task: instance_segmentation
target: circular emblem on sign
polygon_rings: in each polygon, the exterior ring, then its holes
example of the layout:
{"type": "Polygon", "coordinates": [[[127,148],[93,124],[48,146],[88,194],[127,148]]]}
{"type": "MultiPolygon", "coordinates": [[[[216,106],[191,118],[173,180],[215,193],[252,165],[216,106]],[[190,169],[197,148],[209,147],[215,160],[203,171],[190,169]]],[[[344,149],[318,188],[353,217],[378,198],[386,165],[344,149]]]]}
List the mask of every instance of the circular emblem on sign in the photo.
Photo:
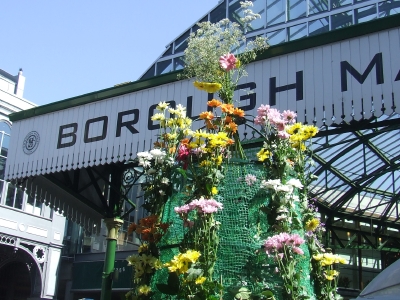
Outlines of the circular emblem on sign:
{"type": "Polygon", "coordinates": [[[37,131],[30,131],[32,132],[28,133],[24,140],[23,145],[23,150],[25,154],[32,154],[38,147],[40,141],[40,137],[37,131]]]}

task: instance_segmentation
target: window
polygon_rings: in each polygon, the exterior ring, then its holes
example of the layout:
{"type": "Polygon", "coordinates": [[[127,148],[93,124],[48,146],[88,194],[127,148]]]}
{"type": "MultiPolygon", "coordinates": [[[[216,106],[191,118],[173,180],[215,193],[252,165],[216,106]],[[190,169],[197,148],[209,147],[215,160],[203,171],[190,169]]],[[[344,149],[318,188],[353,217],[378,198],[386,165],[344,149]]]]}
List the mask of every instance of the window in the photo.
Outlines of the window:
{"type": "Polygon", "coordinates": [[[157,75],[160,75],[165,74],[172,71],[172,59],[167,60],[163,61],[157,63],[157,75]]]}

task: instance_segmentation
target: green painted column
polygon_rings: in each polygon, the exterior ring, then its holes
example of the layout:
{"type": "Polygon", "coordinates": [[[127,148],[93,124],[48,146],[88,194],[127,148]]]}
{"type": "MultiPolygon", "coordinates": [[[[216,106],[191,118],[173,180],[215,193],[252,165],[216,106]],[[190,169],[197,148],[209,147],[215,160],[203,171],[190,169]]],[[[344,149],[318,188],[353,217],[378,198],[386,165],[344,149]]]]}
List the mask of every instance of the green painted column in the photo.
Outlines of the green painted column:
{"type": "Polygon", "coordinates": [[[111,300],[112,288],[114,270],[115,256],[117,242],[118,234],[119,229],[123,223],[123,220],[116,218],[105,218],[104,221],[106,225],[108,231],[107,238],[107,247],[106,249],[104,265],[102,277],[102,281],[101,300],[111,300]]]}

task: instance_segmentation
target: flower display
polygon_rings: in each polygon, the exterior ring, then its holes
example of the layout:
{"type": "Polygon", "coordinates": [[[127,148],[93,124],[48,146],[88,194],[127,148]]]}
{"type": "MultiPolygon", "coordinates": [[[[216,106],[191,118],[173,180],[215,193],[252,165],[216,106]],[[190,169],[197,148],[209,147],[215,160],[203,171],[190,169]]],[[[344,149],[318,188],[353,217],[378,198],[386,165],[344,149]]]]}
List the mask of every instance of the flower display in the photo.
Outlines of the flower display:
{"type": "Polygon", "coordinates": [[[144,192],[144,208],[149,214],[129,227],[128,233],[135,233],[141,242],[137,254],[127,257],[128,264],[134,269],[133,279],[135,286],[128,295],[128,299],[205,299],[209,300],[224,299],[227,293],[231,293],[234,299],[315,299],[330,300],[339,299],[336,289],[339,272],[336,265],[346,263],[344,259],[329,252],[320,241],[324,230],[314,199],[308,199],[308,187],[313,179],[310,169],[312,161],[312,138],[319,132],[317,127],[296,122],[297,114],[290,110],[281,111],[269,105],[260,105],[252,125],[245,123],[259,134],[262,146],[254,154],[257,163],[246,160],[239,136],[239,126],[246,122],[244,111],[235,105],[234,94],[238,81],[246,74],[245,67],[261,51],[267,49],[267,43],[262,37],[246,42],[244,33],[249,27],[249,23],[259,16],[251,11],[252,1],[240,2],[244,16],[239,24],[224,19],[214,24],[207,22],[199,24],[199,29],[190,35],[185,53],[185,67],[182,77],[193,78],[195,88],[214,95],[207,103],[208,109],[200,113],[197,121],[203,122],[201,128],[192,131],[192,119],[186,116],[186,108],[174,102],[159,102],[151,119],[160,130],[152,150],[137,153],[136,165],[143,170],[141,187],[144,192]],[[229,264],[241,259],[242,263],[229,270],[220,258],[226,258],[229,264]],[[228,175],[234,178],[235,184],[228,186],[225,181],[228,175]],[[234,284],[234,279],[243,275],[247,278],[234,284]],[[234,175],[228,172],[230,165],[236,166],[234,175]],[[232,243],[227,234],[239,237],[232,243]],[[303,277],[301,266],[310,273],[303,277]],[[229,202],[223,197],[229,194],[233,199],[229,202]],[[227,218],[231,221],[230,225],[223,224],[227,218]],[[226,236],[219,236],[223,229],[226,236]]]}

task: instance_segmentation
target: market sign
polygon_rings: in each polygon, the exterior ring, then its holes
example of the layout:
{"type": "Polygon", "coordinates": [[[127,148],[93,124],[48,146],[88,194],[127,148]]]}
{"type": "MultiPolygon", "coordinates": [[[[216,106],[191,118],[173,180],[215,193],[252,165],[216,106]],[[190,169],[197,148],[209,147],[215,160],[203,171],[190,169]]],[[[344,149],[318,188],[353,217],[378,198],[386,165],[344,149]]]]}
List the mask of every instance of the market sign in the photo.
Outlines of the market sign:
{"type": "MultiPolygon", "coordinates": [[[[247,67],[248,75],[239,85],[235,95],[236,105],[245,111],[249,119],[257,114],[257,108],[262,104],[268,104],[280,110],[290,109],[297,112],[299,121],[314,124],[320,126],[365,119],[385,113],[389,114],[398,106],[394,102],[400,100],[400,41],[399,27],[309,49],[254,62],[247,67]]],[[[159,125],[151,120],[159,101],[167,101],[173,107],[180,103],[187,108],[187,115],[194,119],[206,108],[206,102],[217,95],[203,93],[195,88],[190,80],[182,80],[93,102],[14,122],[6,169],[6,179],[15,179],[124,161],[135,158],[137,152],[150,149],[157,138],[159,125]]]]}

